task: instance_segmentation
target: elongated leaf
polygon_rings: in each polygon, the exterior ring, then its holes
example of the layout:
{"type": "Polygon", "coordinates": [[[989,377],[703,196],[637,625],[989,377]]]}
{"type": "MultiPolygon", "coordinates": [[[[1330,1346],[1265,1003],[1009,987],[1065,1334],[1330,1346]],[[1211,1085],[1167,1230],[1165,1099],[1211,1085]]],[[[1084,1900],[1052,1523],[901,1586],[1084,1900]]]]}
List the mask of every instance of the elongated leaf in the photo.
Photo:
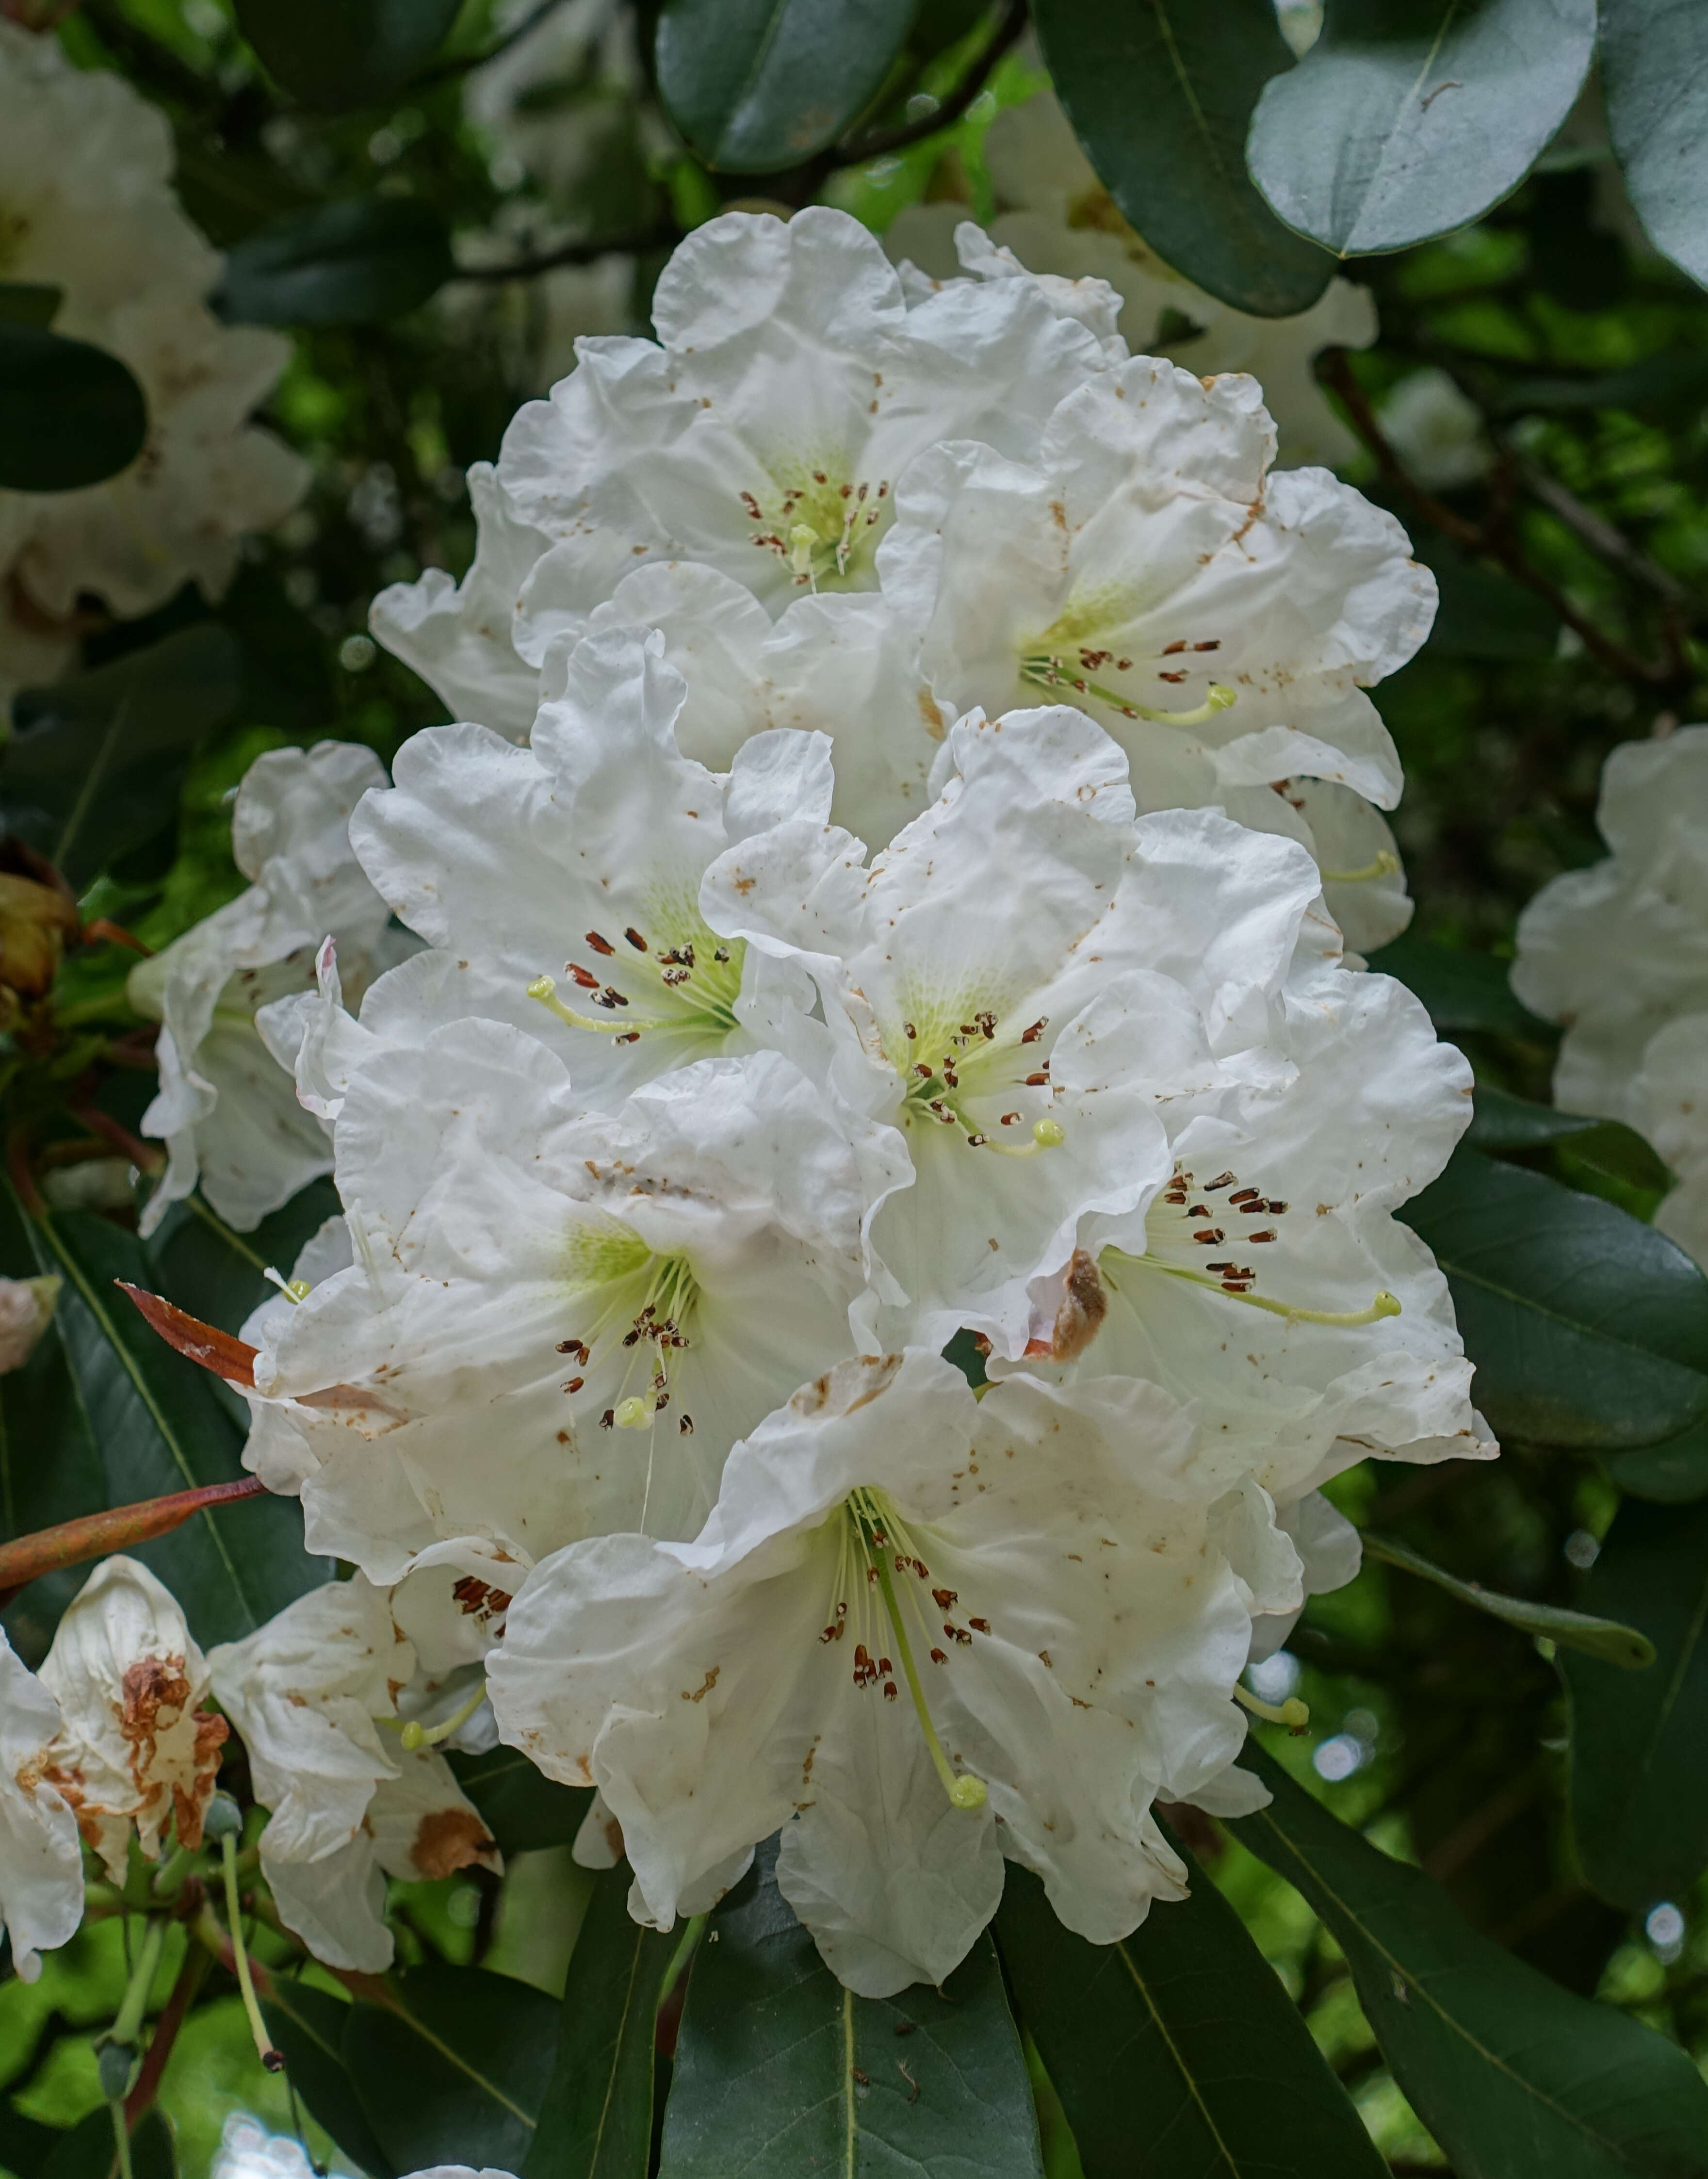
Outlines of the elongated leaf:
{"type": "Polygon", "coordinates": [[[349,2008],[347,2002],[288,1976],[274,1977],[272,1995],[262,2003],[262,2012],[275,2046],[283,2053],[291,2088],[347,2157],[370,2179],[394,2179],[395,2170],[373,2133],[342,2056],[341,2039],[349,2008]]]}
{"type": "Polygon", "coordinates": [[[1612,1903],[1641,1909],[1664,1897],[1681,1898],[1708,1862],[1708,1507],[1681,1512],[1634,1502],[1623,1506],[1584,1583],[1584,1601],[1641,1626],[1659,1652],[1656,1667],[1634,1682],[1589,1658],[1561,1659],[1572,1702],[1571,1806],[1579,1857],[1592,1885],[1612,1903]]]}
{"type": "Polygon", "coordinates": [[[463,1790],[476,1808],[503,1852],[507,1855],[572,1843],[593,1798],[590,1791],[568,1787],[545,1777],[525,1754],[501,1745],[476,1758],[453,1753],[448,1757],[463,1790]]]}
{"type": "Polygon", "coordinates": [[[1023,2056],[988,1935],[948,1979],[942,1995],[918,1985],[887,2001],[856,1998],[836,1980],[776,1886],[774,1841],[756,1857],[756,1882],[740,1887],[714,1918],[695,1957],[667,2109],[661,2179],[794,2179],[815,2171],[849,2176],[914,2172],[932,2179],[1041,2179],[1035,2118],[1023,2056]]]}
{"type": "Polygon", "coordinates": [[[656,49],[659,90],[672,118],[689,143],[715,170],[760,173],[795,166],[835,140],[877,92],[909,33],[916,0],[666,0],[658,19],[656,49]]]}
{"type": "Polygon", "coordinates": [[[233,322],[308,327],[375,323],[403,314],[429,299],[453,270],[445,222],[431,207],[414,199],[370,195],[292,215],[256,233],[230,251],[212,303],[222,316],[233,322]]]}
{"type": "Polygon", "coordinates": [[[1467,1353],[1476,1365],[1475,1395],[1497,1430],[1538,1441],[1607,1451],[1648,1442],[1684,1428],[1708,1413],[1708,1280],[1680,1249],[1620,1210],[1535,1173],[1461,1148],[1442,1176],[1399,1214],[1431,1247],[1448,1278],[1467,1353]]]}
{"type": "Polygon", "coordinates": [[[118,358],[86,342],[69,338],[14,316],[0,317],[0,488],[48,494],[94,485],[126,469],[142,449],[147,432],[147,409],[142,390],[127,366],[118,358]]]}
{"type": "Polygon", "coordinates": [[[1601,68],[1609,128],[1634,206],[1657,250],[1700,283],[1708,283],[1708,19],[1694,0],[1601,0],[1601,68]]]}
{"type": "MultiPolygon", "coordinates": [[[[6,1542],[101,1510],[107,1504],[104,1471],[67,1358],[62,1328],[56,1315],[23,1366],[0,1376],[0,1542],[6,1542]]],[[[41,1661],[61,1612],[85,1578],[80,1571],[48,1577],[30,1584],[7,1612],[5,1623],[14,1645],[29,1663],[41,1661]]],[[[40,1270],[26,1220],[10,1184],[0,1184],[0,1275],[21,1280],[37,1276],[40,1270]]]]}
{"type": "Polygon", "coordinates": [[[1656,1661],[1654,1644],[1634,1627],[1620,1622],[1566,1608],[1510,1597],[1451,1575],[1394,1540],[1366,1529],[1362,1532],[1364,1553],[1425,1579],[1460,1600],[1527,1633],[1551,1640],[1559,1647],[1576,1649],[1627,1671],[1645,1670],[1656,1661]]]}
{"type": "Polygon", "coordinates": [[[1464,1139],[1473,1147],[1492,1153],[1505,1150],[1537,1150],[1560,1139],[1591,1132],[1602,1123],[1587,1117],[1568,1113],[1480,1084],[1476,1089],[1472,1120],[1464,1139]]]}
{"type": "MultiPolygon", "coordinates": [[[[146,1279],[146,1263],[137,1239],[91,1213],[65,1213],[38,1221],[33,1232],[38,1261],[65,1279],[58,1317],[89,1427],[103,1463],[108,1503],[118,1504],[241,1476],[241,1433],[216,1402],[205,1374],[159,1341],[114,1286],[116,1278],[146,1279]]],[[[203,1647],[245,1634],[330,1572],[326,1562],[311,1559],[302,1547],[300,1512],[292,1501],[266,1496],[207,1512],[136,1551],[178,1598],[203,1647]]]]}
{"type": "Polygon", "coordinates": [[[663,1977],[676,1953],[678,1939],[636,1924],[627,1909],[631,1874],[624,1863],[598,1879],[576,1944],[563,2006],[555,2065],[521,2179],[646,2179],[653,2126],[655,2023],[663,1977]]]}
{"type": "Polygon", "coordinates": [[[341,2041],[342,2056],[376,2139],[396,2171],[411,2173],[446,2161],[520,2174],[533,2138],[535,2120],[552,2069],[559,2010],[552,2000],[530,1986],[482,1970],[435,1963],[406,1970],[398,1979],[395,2009],[357,2003],[350,2008],[341,2041]]]}
{"type": "Polygon", "coordinates": [[[1608,1456],[1603,1463],[1623,1492],[1661,1504],[1685,1504],[1708,1496],[1708,1423],[1699,1423],[1658,1443],[1608,1456]]]}
{"type": "Polygon", "coordinates": [[[1034,20],[1058,95],[1101,180],[1126,220],[1175,268],[1224,301],[1260,316],[1302,312],[1321,294],[1334,268],[1331,258],[1279,222],[1247,176],[1244,149],[1250,116],[1266,83],[1292,60],[1268,0],[1035,0],[1034,20]]]}
{"type": "Polygon", "coordinates": [[[238,24],[277,82],[307,106],[331,112],[346,111],[387,98],[427,64],[447,36],[459,10],[460,0],[234,0],[238,24]]]}
{"type": "Polygon", "coordinates": [[[1516,2179],[1519,2173],[1557,2179],[1697,2179],[1708,2171],[1708,2087],[1685,2052],[1613,2008],[1570,1994],[1469,1928],[1442,1890],[1419,1870],[1393,1861],[1332,1816],[1262,1751],[1249,1744],[1242,1760],[1271,1791],[1271,1806],[1227,1826],[1301,1893],[1348,1957],[1360,2004],[1402,2089],[1462,2179],[1516,2179]]]}
{"type": "Polygon", "coordinates": [[[31,2179],[59,2140],[59,2129],[28,2116],[8,2099],[0,2102],[0,2165],[19,2179],[31,2179]]]}
{"type": "Polygon", "coordinates": [[[1487,956],[1439,945],[1405,935],[1370,956],[1370,966],[1403,982],[1425,1005],[1437,1029],[1447,1031],[1483,1030],[1547,1040],[1557,1035],[1551,1026],[1529,1013],[1512,992],[1508,981],[1508,964],[1487,956]]]}
{"type": "Polygon", "coordinates": [[[191,747],[233,713],[239,694],[239,659],[236,643],[223,628],[206,623],[185,628],[107,666],[18,696],[13,707],[16,732],[0,750],[0,798],[8,825],[25,832],[80,885],[173,820],[191,747]]]}
{"type": "Polygon", "coordinates": [[[1112,1946],[1093,1946],[1063,1927],[1035,1875],[1010,1867],[996,1932],[1020,2014],[1036,2042],[1068,2119],[1088,2179],[1381,2179],[1387,2168],[1283,1987],[1234,1912],[1207,1877],[1195,1870],[1189,1899],[1154,1910],[1132,1936],[1112,1946]]]}
{"type": "Polygon", "coordinates": [[[1346,256],[1392,251],[1466,224],[1514,189],[1565,118],[1587,74],[1595,47],[1595,0],[1486,0],[1471,8],[1457,0],[1327,0],[1321,37],[1293,70],[1267,83],[1253,118],[1249,145],[1250,173],[1286,224],[1346,256]]]}

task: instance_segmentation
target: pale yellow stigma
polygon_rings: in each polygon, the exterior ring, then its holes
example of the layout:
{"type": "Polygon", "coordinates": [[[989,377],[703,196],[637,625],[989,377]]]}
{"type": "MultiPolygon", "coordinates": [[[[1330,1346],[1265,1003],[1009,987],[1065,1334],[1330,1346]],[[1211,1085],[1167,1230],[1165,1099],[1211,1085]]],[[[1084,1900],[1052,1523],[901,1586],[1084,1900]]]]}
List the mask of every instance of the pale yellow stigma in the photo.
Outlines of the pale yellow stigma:
{"type": "Polygon", "coordinates": [[[1320,875],[1324,883],[1352,884],[1371,882],[1399,871],[1402,866],[1398,855],[1392,851],[1383,849],[1369,864],[1355,870],[1321,870],[1320,875]]]}
{"type": "Polygon", "coordinates": [[[1241,1685],[1236,1684],[1233,1691],[1235,1699],[1250,1712],[1267,1721],[1284,1726],[1295,1736],[1302,1732],[1310,1723],[1309,1707],[1298,1697],[1289,1697],[1279,1706],[1267,1703],[1241,1685]]]}

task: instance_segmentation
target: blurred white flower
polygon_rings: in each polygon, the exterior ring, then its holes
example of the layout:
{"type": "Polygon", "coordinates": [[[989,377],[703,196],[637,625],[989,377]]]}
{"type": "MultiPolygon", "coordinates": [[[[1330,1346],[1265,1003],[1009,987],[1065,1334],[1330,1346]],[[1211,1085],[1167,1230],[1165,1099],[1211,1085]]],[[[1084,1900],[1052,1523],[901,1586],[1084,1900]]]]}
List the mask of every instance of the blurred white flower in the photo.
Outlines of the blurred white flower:
{"type": "Polygon", "coordinates": [[[1445,370],[1432,366],[1409,374],[1385,398],[1378,414],[1382,430],[1410,476],[1430,491],[1450,490],[1474,483],[1486,473],[1493,457],[1480,412],[1445,370]]]}
{"type": "Polygon", "coordinates": [[[1525,1006],[1565,1027],[1554,1073],[1554,1100],[1564,1110],[1620,1120],[1644,1133],[1680,1178],[1656,1215],[1655,1224],[1708,1266],[1708,726],[1690,726],[1657,739],[1624,743],[1611,753],[1604,769],[1596,821],[1611,852],[1606,860],[1557,876],[1536,894],[1519,919],[1512,985],[1525,1006]]]}
{"type": "Polygon", "coordinates": [[[16,1369],[25,1364],[52,1318],[63,1283],[56,1275],[23,1280],[0,1278],[0,1375],[16,1369]]]}
{"type": "Polygon", "coordinates": [[[290,343],[276,332],[220,325],[204,300],[218,277],[221,259],[181,212],[171,184],[173,146],[168,120],[115,72],[72,67],[54,38],[0,19],[0,277],[60,290],[52,329],[117,354],[138,377],[149,407],[148,438],[137,459],[112,480],[76,491],[38,494],[0,490],[0,700],[27,681],[51,678],[74,648],[80,601],[92,596],[112,614],[135,617],[162,604],[187,580],[216,598],[233,577],[243,535],[280,521],[304,495],[307,466],[248,417],[283,371],[290,343]]]}

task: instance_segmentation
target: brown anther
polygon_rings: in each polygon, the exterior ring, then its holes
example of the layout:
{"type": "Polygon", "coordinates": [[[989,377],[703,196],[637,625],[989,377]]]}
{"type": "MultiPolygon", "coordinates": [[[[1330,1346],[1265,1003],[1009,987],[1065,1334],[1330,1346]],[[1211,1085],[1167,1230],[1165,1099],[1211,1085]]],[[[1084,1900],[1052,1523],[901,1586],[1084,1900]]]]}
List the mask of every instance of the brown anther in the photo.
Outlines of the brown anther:
{"type": "Polygon", "coordinates": [[[1047,1068],[1039,1071],[1034,1072],[1024,1078],[1025,1086],[1049,1086],[1050,1076],[1047,1068]]]}
{"type": "Polygon", "coordinates": [[[1192,1237],[1196,1243],[1205,1245],[1217,1245],[1226,1238],[1224,1230],[1217,1228],[1211,1228],[1195,1232],[1192,1237]]]}
{"type": "Polygon", "coordinates": [[[625,927],[623,935],[628,942],[637,950],[644,953],[648,951],[647,943],[642,936],[632,926],[625,927]]]}
{"type": "Polygon", "coordinates": [[[561,1388],[564,1393],[572,1395],[582,1389],[585,1380],[582,1377],[577,1376],[567,1380],[561,1388]]]}
{"type": "Polygon", "coordinates": [[[1257,1201],[1260,1198],[1260,1190],[1252,1187],[1246,1187],[1237,1190],[1229,1196],[1230,1204],[1238,1205],[1250,1201],[1257,1201]]]}
{"type": "Polygon", "coordinates": [[[1221,647],[1220,639],[1194,642],[1192,648],[1195,652],[1202,653],[1214,651],[1221,647]]]}
{"type": "Polygon", "coordinates": [[[970,1645],[972,1637],[967,1630],[958,1627],[950,1622],[945,1621],[943,1629],[945,1635],[960,1644],[966,1645],[970,1645]]]}
{"type": "Polygon", "coordinates": [[[1179,671],[1162,671],[1159,672],[1158,678],[1165,682],[1174,683],[1184,683],[1188,678],[1188,673],[1184,670],[1179,671]]]}
{"type": "Polygon", "coordinates": [[[612,946],[596,932],[590,931],[585,935],[585,941],[601,954],[607,957],[615,953],[612,946]]]}
{"type": "Polygon", "coordinates": [[[692,1418],[685,1413],[680,1419],[678,1425],[679,1435],[686,1435],[693,1434],[694,1427],[692,1418]]]}
{"type": "Polygon", "coordinates": [[[590,973],[574,963],[566,963],[566,972],[582,990],[597,991],[600,988],[600,980],[590,973]]]}
{"type": "Polygon", "coordinates": [[[1231,1172],[1224,1172],[1205,1185],[1205,1192],[1215,1192],[1229,1186],[1236,1180],[1237,1175],[1231,1172]]]}
{"type": "Polygon", "coordinates": [[[714,949],[714,961],[720,963],[728,963],[732,957],[728,947],[721,946],[714,949]]]}
{"type": "Polygon", "coordinates": [[[947,1653],[938,1648],[933,1647],[930,1651],[931,1661],[939,1665],[945,1664],[947,1660],[947,1653]]]}
{"type": "Polygon", "coordinates": [[[614,1007],[627,1007],[629,1002],[626,996],[612,986],[607,985],[601,997],[601,1003],[614,1007]]]}
{"type": "Polygon", "coordinates": [[[981,1633],[989,1634],[991,1631],[989,1623],[981,1617],[970,1617],[969,1622],[969,1627],[981,1633]]]}
{"type": "Polygon", "coordinates": [[[1278,1238],[1278,1234],[1273,1228],[1249,1234],[1244,1237],[1249,1243],[1272,1243],[1278,1238]]]}
{"type": "Polygon", "coordinates": [[[1020,1040],[1023,1046],[1037,1040],[1047,1025],[1048,1017],[1041,1017],[1023,1032],[1020,1040]]]}
{"type": "Polygon", "coordinates": [[[1005,1127],[1012,1126],[1021,1119],[1022,1116],[1019,1111],[1012,1111],[1001,1115],[1000,1124],[1005,1127]]]}
{"type": "Polygon", "coordinates": [[[988,1138],[981,1133],[975,1133],[968,1135],[967,1139],[968,1146],[976,1148],[986,1145],[988,1138]]]}
{"type": "Polygon", "coordinates": [[[600,1420],[600,1427],[607,1430],[614,1428],[614,1409],[607,1408],[601,1415],[600,1420]]]}
{"type": "Polygon", "coordinates": [[[1166,656],[1178,655],[1188,649],[1185,639],[1177,639],[1165,645],[1160,655],[1166,656]]]}
{"type": "Polygon", "coordinates": [[[958,1601],[958,1592],[946,1588],[934,1588],[931,1594],[939,1609],[947,1611],[958,1601]]]}
{"type": "Polygon", "coordinates": [[[640,1040],[641,1033],[637,1029],[616,1035],[613,1041],[619,1046],[633,1045],[640,1040]]]}
{"type": "Polygon", "coordinates": [[[882,1689],[884,1699],[887,1701],[896,1701],[898,1697],[898,1691],[894,1681],[886,1681],[882,1689]]]}

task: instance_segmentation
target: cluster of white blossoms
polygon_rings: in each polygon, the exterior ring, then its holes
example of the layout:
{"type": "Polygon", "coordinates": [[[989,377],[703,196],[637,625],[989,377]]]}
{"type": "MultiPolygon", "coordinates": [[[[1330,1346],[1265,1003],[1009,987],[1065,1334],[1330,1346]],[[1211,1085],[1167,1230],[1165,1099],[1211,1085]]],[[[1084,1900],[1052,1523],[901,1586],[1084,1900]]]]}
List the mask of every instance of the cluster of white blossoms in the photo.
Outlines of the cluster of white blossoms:
{"type": "MultiPolygon", "coordinates": [[[[1376,307],[1370,291],[1337,277],[1309,310],[1278,319],[1254,316],[1213,297],[1164,262],[1126,220],[1095,173],[1054,93],[1046,90],[996,115],[984,139],[986,162],[998,206],[990,240],[1037,274],[1106,281],[1120,299],[1119,333],[1135,352],[1151,352],[1160,344],[1184,367],[1205,375],[1238,370],[1257,378],[1278,431],[1282,463],[1340,466],[1357,453],[1359,442],[1332,409],[1311,370],[1314,357],[1328,346],[1365,348],[1377,338],[1376,307]]],[[[958,273],[956,228],[966,213],[953,203],[936,201],[906,208],[886,232],[890,255],[936,279],[958,273]]]]}
{"type": "Polygon", "coordinates": [[[217,598],[233,575],[242,536],[278,522],[302,497],[309,473],[301,460],[248,418],[283,370],[290,344],[277,332],[223,326],[206,306],[222,261],[180,209],[170,183],[174,155],[167,119],[118,74],[73,67],[54,36],[0,19],[0,281],[44,286],[59,294],[52,330],[118,355],[136,376],[148,406],[148,436],[136,460],[113,479],[80,490],[42,494],[0,489],[0,705],[22,684],[52,678],[73,654],[90,601],[113,615],[132,617],[161,606],[189,579],[217,598]]]}
{"type": "Polygon", "coordinates": [[[1520,916],[1512,982],[1519,998],[1536,1013],[1564,1026],[1553,1083],[1561,1109],[1622,1121],[1646,1137],[1679,1179],[1653,1221],[1700,1263],[1708,1267],[1708,726],[1691,726],[1657,739],[1623,743],[1609,755],[1604,770],[1596,822],[1611,853],[1605,861],[1559,875],[1540,891],[1520,916]]]}
{"type": "Polygon", "coordinates": [[[876,244],[840,214],[721,217],[684,244],[659,286],[662,343],[589,342],[574,376],[518,418],[481,493],[483,554],[468,580],[389,594],[376,617],[464,716],[415,736],[349,813],[360,753],[262,759],[239,808],[255,888],[164,974],[177,1075],[162,1092],[178,1168],[258,1206],[328,1155],[343,1206],[221,1360],[252,1408],[249,1465],[301,1504],[307,1546],[358,1569],[207,1662],[271,1817],[261,1856],[286,1922],[341,1964],[384,1954],[381,1875],[493,1852],[431,1748],[455,1732],[496,1733],[556,1780],[597,1790],[578,1852],[629,1863],[634,1915],[659,1928],[711,1903],[778,1830],[780,1885],[838,1976],[871,1995],[947,1976],[996,1909],[1007,1858],[1038,1871],[1065,1923],[1109,1942],[1187,1882],[1154,1808],[1251,1809],[1241,1672],[1359,1558],[1321,1485],[1358,1460],[1488,1455],[1443,1277],[1395,1210],[1440,1172],[1469,1116],[1470,1073],[1403,987],[1348,962],[1331,882],[1300,838],[1327,795],[1393,797],[1398,767],[1363,685],[1416,647],[1432,601],[1397,528],[1322,471],[1266,475],[1273,435],[1255,383],[1126,356],[1107,289],[993,268],[910,301],[876,244]],[[310,1134],[253,1122],[261,1051],[288,1058],[310,1134]],[[383,966],[387,912],[417,949],[383,966]],[[978,1391],[942,1349],[983,1353],[978,1391]]]}

